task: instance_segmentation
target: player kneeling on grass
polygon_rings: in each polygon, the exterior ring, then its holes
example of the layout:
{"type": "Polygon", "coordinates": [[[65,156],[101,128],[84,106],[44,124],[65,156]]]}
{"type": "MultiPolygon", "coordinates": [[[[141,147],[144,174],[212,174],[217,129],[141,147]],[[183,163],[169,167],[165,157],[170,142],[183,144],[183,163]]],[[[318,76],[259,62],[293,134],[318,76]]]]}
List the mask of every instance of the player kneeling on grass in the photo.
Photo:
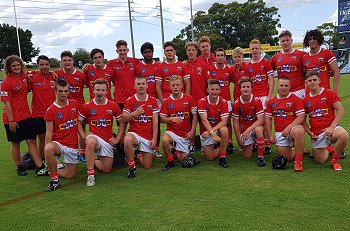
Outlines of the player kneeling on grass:
{"type": "Polygon", "coordinates": [[[203,98],[198,101],[198,111],[201,119],[200,128],[200,132],[201,134],[200,139],[204,154],[206,160],[215,160],[219,155],[219,164],[226,169],[229,165],[226,161],[226,150],[228,142],[228,133],[227,122],[229,115],[227,101],[220,97],[219,98],[220,90],[220,84],[219,80],[211,79],[208,83],[207,91],[209,95],[203,98]],[[215,148],[215,144],[220,143],[220,148],[215,148]]]}
{"type": "Polygon", "coordinates": [[[255,138],[258,148],[258,166],[265,166],[264,151],[264,137],[263,133],[264,129],[263,125],[264,123],[264,112],[262,103],[259,98],[255,98],[252,93],[253,81],[248,77],[242,77],[238,83],[240,87],[242,95],[233,103],[233,120],[234,130],[236,137],[238,143],[242,149],[243,154],[245,158],[250,158],[252,154],[253,147],[255,138]]]}
{"type": "MultiPolygon", "coordinates": [[[[126,123],[129,122],[130,127],[124,139],[124,149],[129,162],[131,159],[134,163],[134,150],[139,149],[140,152],[137,157],[144,168],[151,168],[153,159],[153,150],[157,147],[158,125],[159,107],[156,99],[146,93],[147,86],[147,81],[145,77],[136,77],[134,86],[136,90],[136,94],[133,96],[128,98],[125,103],[122,116],[122,121],[126,123]]],[[[129,172],[128,178],[135,178],[135,172],[129,172]]]]}
{"type": "Polygon", "coordinates": [[[310,135],[311,139],[314,156],[314,160],[318,163],[323,163],[327,160],[329,155],[331,155],[331,161],[330,163],[336,171],[342,170],[339,160],[341,154],[344,150],[348,143],[348,132],[339,125],[340,121],[344,114],[344,109],[337,94],[334,91],[320,87],[320,77],[317,71],[312,70],[306,73],[306,83],[310,91],[304,99],[305,112],[308,114],[310,127],[305,121],[304,125],[305,131],[310,135]]]}
{"type": "Polygon", "coordinates": [[[86,136],[86,150],[85,154],[86,160],[87,172],[88,176],[86,186],[95,186],[94,167],[95,166],[103,173],[109,173],[112,171],[113,157],[113,146],[119,142],[123,134],[125,126],[123,122],[120,124],[116,138],[113,137],[113,121],[115,117],[119,122],[121,118],[121,111],[118,105],[112,101],[106,98],[108,90],[108,82],[104,79],[101,78],[94,81],[93,86],[94,98],[80,107],[79,114],[79,120],[82,121],[87,120],[89,127],[90,134],[86,136]],[[95,160],[95,154],[99,158],[95,160]]]}
{"type": "Polygon", "coordinates": [[[64,80],[58,80],[56,83],[54,88],[56,96],[55,102],[48,108],[44,118],[46,122],[45,146],[44,150],[46,162],[49,168],[50,176],[52,181],[49,184],[46,189],[47,192],[56,190],[60,186],[58,176],[65,178],[74,178],[76,174],[79,161],[78,158],[79,153],[78,144],[78,132],[83,139],[85,139],[85,133],[81,125],[78,121],[78,112],[79,106],[77,101],[72,99],[67,99],[69,92],[69,88],[68,83],[64,80]],[[56,156],[61,156],[62,153],[64,155],[65,169],[57,169],[57,161],[56,156]]]}
{"type": "Polygon", "coordinates": [[[160,113],[161,122],[167,124],[167,128],[162,137],[162,141],[163,149],[166,155],[167,163],[163,170],[165,171],[175,167],[174,157],[178,159],[182,164],[183,167],[191,167],[198,163],[193,157],[189,155],[190,147],[190,141],[194,136],[198,120],[197,109],[195,102],[192,96],[182,93],[181,90],[183,86],[183,78],[177,75],[170,77],[170,88],[172,92],[170,96],[163,101],[160,113]],[[172,154],[172,148],[176,151],[172,154]]]}
{"type": "Polygon", "coordinates": [[[305,119],[305,112],[303,102],[300,98],[290,92],[291,82],[288,77],[283,76],[278,79],[278,92],[277,96],[268,101],[266,111],[265,109],[267,134],[271,142],[277,145],[278,154],[287,157],[289,161],[295,158],[294,167],[294,171],[302,171],[303,169],[302,163],[304,144],[304,127],[301,125],[305,119]],[[272,134],[272,117],[274,118],[275,130],[275,139],[272,134]],[[294,154],[292,150],[293,142],[294,144],[294,154]]]}

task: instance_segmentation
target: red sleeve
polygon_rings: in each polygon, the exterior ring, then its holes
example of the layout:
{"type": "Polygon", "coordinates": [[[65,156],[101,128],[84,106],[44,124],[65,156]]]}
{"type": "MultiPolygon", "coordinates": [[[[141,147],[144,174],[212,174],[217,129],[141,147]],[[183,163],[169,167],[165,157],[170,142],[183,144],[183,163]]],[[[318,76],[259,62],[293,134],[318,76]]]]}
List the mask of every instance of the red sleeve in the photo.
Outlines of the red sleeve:
{"type": "Polygon", "coordinates": [[[0,86],[1,87],[0,91],[1,101],[3,102],[10,101],[12,96],[11,86],[9,81],[5,81],[7,80],[5,79],[0,86]]]}
{"type": "Polygon", "coordinates": [[[54,119],[52,111],[53,111],[51,107],[49,107],[49,108],[46,112],[44,118],[45,121],[54,121],[54,119]]]}
{"type": "Polygon", "coordinates": [[[334,91],[330,90],[328,90],[329,92],[329,96],[331,100],[332,105],[333,105],[339,101],[340,101],[339,97],[338,96],[334,91]]]}
{"type": "Polygon", "coordinates": [[[160,115],[164,117],[168,117],[169,112],[168,109],[168,100],[165,100],[162,105],[161,107],[160,114],[160,115]]]}
{"type": "Polygon", "coordinates": [[[271,66],[273,70],[276,70],[276,55],[278,54],[273,55],[273,56],[271,60],[271,66]]]}
{"type": "Polygon", "coordinates": [[[330,64],[334,62],[335,60],[336,62],[336,59],[333,52],[330,50],[325,50],[325,55],[327,63],[330,64]]]}
{"type": "Polygon", "coordinates": [[[269,75],[273,73],[273,71],[270,61],[269,61],[265,59],[265,63],[264,64],[265,70],[268,76],[269,75]]]}
{"type": "Polygon", "coordinates": [[[239,117],[238,106],[237,99],[232,105],[232,115],[233,117],[238,118],[239,117]]]}
{"type": "Polygon", "coordinates": [[[125,102],[124,106],[123,111],[125,111],[129,113],[131,113],[133,109],[132,108],[130,101],[131,98],[128,98],[125,102]]]}
{"type": "Polygon", "coordinates": [[[119,106],[115,103],[113,101],[113,105],[114,115],[117,120],[121,118],[121,110],[119,106]]]}
{"type": "Polygon", "coordinates": [[[195,101],[193,97],[191,95],[190,97],[190,106],[192,114],[196,114],[198,111],[197,110],[197,106],[195,101]]]}
{"type": "Polygon", "coordinates": [[[184,81],[186,79],[190,79],[191,78],[190,74],[190,70],[189,69],[186,65],[182,63],[183,69],[183,75],[184,81]]]}
{"type": "Polygon", "coordinates": [[[197,104],[197,108],[199,113],[204,113],[205,110],[206,112],[205,104],[205,100],[203,100],[203,98],[199,100],[198,100],[197,104]]]}
{"type": "Polygon", "coordinates": [[[264,115],[264,111],[262,103],[262,101],[258,98],[255,99],[256,110],[256,114],[257,116],[264,115]]]}
{"type": "Polygon", "coordinates": [[[298,115],[302,112],[305,112],[305,110],[303,102],[300,98],[296,97],[295,96],[296,101],[295,99],[295,109],[296,115],[298,115]]]}
{"type": "Polygon", "coordinates": [[[88,113],[87,114],[87,109],[88,103],[84,103],[86,104],[81,105],[79,109],[79,113],[82,117],[86,118],[88,113]]]}
{"type": "Polygon", "coordinates": [[[161,73],[162,68],[162,64],[161,64],[157,66],[155,70],[155,80],[157,81],[161,81],[162,83],[162,71],[161,73]]]}
{"type": "Polygon", "coordinates": [[[229,115],[228,108],[228,104],[226,100],[221,101],[223,102],[221,106],[221,110],[220,115],[221,117],[225,117],[229,115]]]}

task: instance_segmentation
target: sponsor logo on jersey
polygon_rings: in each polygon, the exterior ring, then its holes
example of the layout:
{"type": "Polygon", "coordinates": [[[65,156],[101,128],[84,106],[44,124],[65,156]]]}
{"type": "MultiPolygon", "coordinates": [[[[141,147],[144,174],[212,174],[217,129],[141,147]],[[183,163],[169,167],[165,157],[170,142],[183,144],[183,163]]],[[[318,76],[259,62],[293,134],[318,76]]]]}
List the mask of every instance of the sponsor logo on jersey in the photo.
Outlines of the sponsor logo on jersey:
{"type": "Polygon", "coordinates": [[[317,108],[317,109],[310,113],[309,114],[310,117],[323,117],[321,116],[326,115],[328,114],[328,110],[327,108],[323,109],[317,108]]]}
{"type": "Polygon", "coordinates": [[[321,98],[321,102],[323,103],[327,102],[327,99],[325,98],[321,98]]]}
{"type": "Polygon", "coordinates": [[[76,86],[69,85],[69,89],[71,93],[76,93],[80,91],[80,88],[78,87],[74,87],[76,86]]]}
{"type": "Polygon", "coordinates": [[[188,104],[188,102],[185,102],[183,103],[184,107],[188,107],[189,102],[188,104]]]}
{"type": "Polygon", "coordinates": [[[112,110],[108,109],[107,112],[107,114],[112,114],[112,110]]]}
{"type": "Polygon", "coordinates": [[[292,103],[288,102],[287,101],[286,107],[292,107],[292,103]]]}
{"type": "Polygon", "coordinates": [[[135,121],[141,123],[147,123],[147,122],[152,120],[152,116],[147,116],[146,114],[142,114],[139,116],[137,116],[132,119],[135,121]]]}
{"type": "Polygon", "coordinates": [[[76,108],[72,108],[71,111],[72,114],[75,114],[76,112],[76,108]]]}
{"type": "Polygon", "coordinates": [[[155,83],[156,82],[155,79],[155,75],[151,74],[153,75],[149,75],[147,78],[147,83],[155,83]]]}
{"type": "Polygon", "coordinates": [[[107,127],[112,124],[111,120],[105,119],[106,118],[101,118],[97,120],[91,120],[91,125],[98,127],[103,127],[103,128],[107,127]]]}
{"type": "Polygon", "coordinates": [[[79,82],[80,79],[79,78],[75,78],[73,79],[77,82],[79,82]]]}
{"type": "Polygon", "coordinates": [[[291,60],[295,60],[294,61],[298,58],[296,56],[292,56],[291,59],[291,60]]]}
{"type": "Polygon", "coordinates": [[[207,118],[209,123],[214,124],[216,124],[217,119],[213,116],[210,116],[207,118]]]}
{"type": "Polygon", "coordinates": [[[324,63],[324,59],[325,58],[321,57],[317,59],[319,60],[318,61],[322,63],[324,63]]]}
{"type": "Polygon", "coordinates": [[[281,117],[286,118],[287,116],[291,116],[295,113],[291,112],[286,112],[282,109],[277,109],[279,110],[273,111],[273,115],[276,117],[281,117]]]}
{"type": "Polygon", "coordinates": [[[59,129],[62,130],[67,130],[71,128],[75,128],[73,127],[77,125],[77,119],[68,119],[66,122],[59,125],[59,129]]]}
{"type": "Polygon", "coordinates": [[[182,68],[181,67],[177,67],[178,72],[179,71],[182,71],[182,68]]]}

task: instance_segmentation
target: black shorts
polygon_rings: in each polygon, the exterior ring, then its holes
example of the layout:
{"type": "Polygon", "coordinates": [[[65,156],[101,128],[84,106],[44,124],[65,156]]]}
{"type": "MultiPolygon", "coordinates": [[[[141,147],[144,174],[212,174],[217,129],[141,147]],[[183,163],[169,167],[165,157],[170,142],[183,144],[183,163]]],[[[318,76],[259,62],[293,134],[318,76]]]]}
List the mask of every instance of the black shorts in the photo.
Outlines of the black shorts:
{"type": "Polygon", "coordinates": [[[5,129],[6,131],[7,139],[10,143],[11,142],[19,143],[25,140],[32,139],[36,140],[36,136],[35,125],[31,117],[28,118],[17,122],[18,126],[15,133],[11,132],[9,128],[9,124],[4,124],[5,129]]]}
{"type": "Polygon", "coordinates": [[[35,118],[32,118],[33,122],[35,126],[35,131],[37,135],[41,135],[46,133],[46,122],[43,117],[39,117],[35,118]]]}

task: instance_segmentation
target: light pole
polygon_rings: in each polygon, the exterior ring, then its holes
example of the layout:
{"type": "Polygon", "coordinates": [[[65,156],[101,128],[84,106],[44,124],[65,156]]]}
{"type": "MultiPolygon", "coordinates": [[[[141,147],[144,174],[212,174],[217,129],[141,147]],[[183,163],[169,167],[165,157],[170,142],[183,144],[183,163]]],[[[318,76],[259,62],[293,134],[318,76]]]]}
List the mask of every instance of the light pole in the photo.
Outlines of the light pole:
{"type": "Polygon", "coordinates": [[[15,0],[13,0],[13,4],[15,17],[16,29],[17,36],[18,48],[19,52],[19,56],[22,60],[21,49],[20,42],[19,33],[17,19],[16,11],[15,0]]]}

